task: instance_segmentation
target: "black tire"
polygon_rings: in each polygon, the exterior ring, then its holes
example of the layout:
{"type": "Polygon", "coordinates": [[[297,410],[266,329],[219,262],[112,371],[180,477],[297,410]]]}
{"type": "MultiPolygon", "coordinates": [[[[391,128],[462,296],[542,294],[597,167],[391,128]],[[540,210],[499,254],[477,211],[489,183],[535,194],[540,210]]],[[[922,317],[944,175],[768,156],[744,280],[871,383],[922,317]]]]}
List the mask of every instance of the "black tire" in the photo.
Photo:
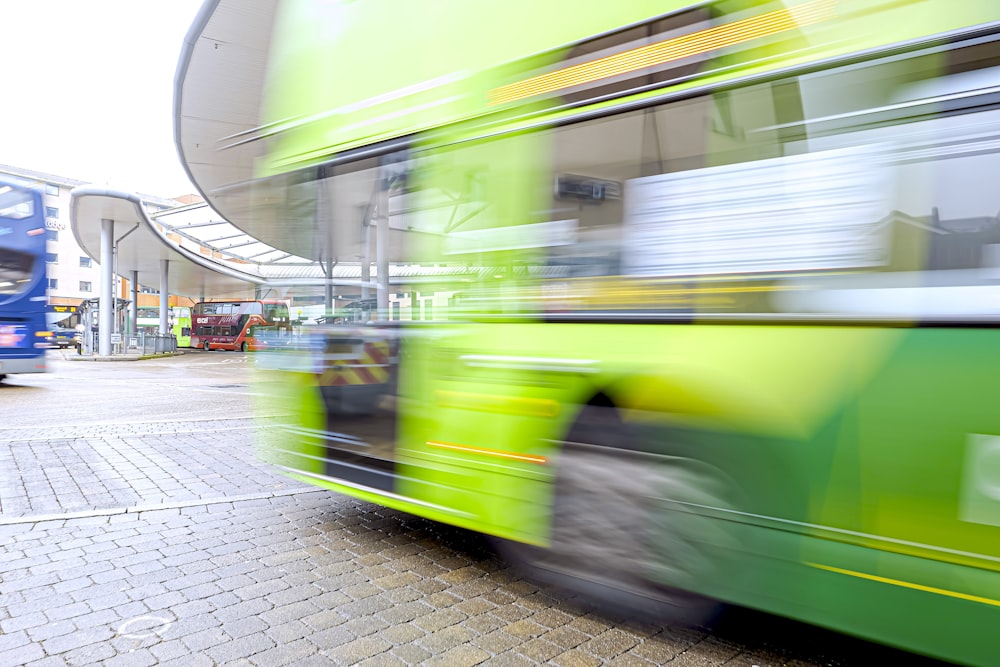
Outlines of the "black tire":
{"type": "Polygon", "coordinates": [[[507,542],[501,543],[501,553],[519,565],[530,578],[576,593],[608,610],[632,616],[698,624],[708,621],[719,609],[719,603],[685,591],[685,587],[694,589],[705,572],[700,572],[711,559],[702,546],[706,521],[690,522],[687,513],[671,511],[663,505],[663,497],[712,503],[712,492],[696,491],[702,485],[690,471],[697,463],[642,450],[640,434],[626,425],[614,407],[585,406],[567,435],[557,462],[549,549],[507,542]]]}
{"type": "Polygon", "coordinates": [[[207,341],[206,340],[203,344],[203,349],[206,351],[210,351],[210,343],[207,341]]]}
{"type": "Polygon", "coordinates": [[[244,340],[241,344],[241,351],[244,353],[248,352],[249,348],[248,343],[244,340]]]}

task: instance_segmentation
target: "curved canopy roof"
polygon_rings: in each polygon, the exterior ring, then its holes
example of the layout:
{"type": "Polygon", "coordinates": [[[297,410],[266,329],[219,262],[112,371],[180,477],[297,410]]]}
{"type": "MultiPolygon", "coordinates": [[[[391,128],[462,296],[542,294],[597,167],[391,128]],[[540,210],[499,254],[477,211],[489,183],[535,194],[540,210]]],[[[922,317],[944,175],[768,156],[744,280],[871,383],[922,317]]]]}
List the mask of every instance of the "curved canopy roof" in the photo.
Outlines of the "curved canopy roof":
{"type": "MultiPolygon", "coordinates": [[[[272,247],[236,228],[205,203],[200,203],[152,212],[150,202],[137,194],[85,184],[72,190],[70,213],[72,231],[81,248],[96,262],[102,263],[101,232],[103,219],[114,220],[114,240],[117,246],[117,266],[112,270],[126,278],[138,270],[138,283],[149,288],[160,289],[160,259],[169,261],[167,292],[197,299],[233,297],[251,294],[255,288],[272,295],[285,296],[292,292],[297,296],[320,295],[325,285],[346,286],[355,291],[363,285],[361,267],[358,263],[337,264],[326,269],[319,263],[272,247]]],[[[413,284],[455,274],[455,268],[394,264],[390,266],[389,284],[413,284]]]]}
{"type": "MultiPolygon", "coordinates": [[[[407,161],[395,163],[355,151],[350,169],[340,170],[306,160],[301,170],[275,175],[266,181],[254,180],[265,149],[285,123],[263,124],[262,106],[269,88],[280,87],[286,68],[305,70],[304,85],[318,91],[333,87],[340,91],[336,100],[312,100],[324,109],[309,109],[311,116],[325,119],[349,110],[366,109],[365,114],[397,119],[408,117],[400,108],[384,114],[383,105],[409,104],[409,93],[441,95],[440,86],[458,85],[463,76],[452,69],[469,65],[459,57],[476,38],[467,35],[423,59],[418,73],[402,67],[394,79],[385,75],[382,58],[371,60],[361,55],[406,53],[401,44],[420,44],[428,36],[409,23],[397,21],[379,39],[358,50],[358,58],[347,68],[310,61],[271,59],[273,31],[298,29],[299,24],[283,25],[285,8],[319,12],[310,37],[322,45],[326,28],[347,30],[352,24],[327,15],[338,3],[281,3],[277,0],[206,0],[185,39],[175,78],[174,140],[187,175],[214,210],[247,236],[248,248],[253,248],[251,238],[261,242],[260,256],[247,252],[243,258],[256,262],[263,257],[267,263],[258,273],[267,284],[308,282],[309,269],[286,266],[297,261],[313,261],[311,284],[360,280],[362,264],[385,263],[384,285],[476,271],[460,262],[450,268],[434,265],[421,268],[402,264],[416,243],[465,243],[448,254],[483,245],[471,223],[486,207],[474,198],[473,188],[464,178],[456,192],[425,184],[419,198],[405,171],[413,166],[407,161]],[[435,76],[416,87],[386,92],[412,77],[435,76]],[[360,79],[373,80],[377,90],[356,90],[354,85],[339,85],[360,79]],[[326,103],[346,103],[329,110],[326,103]],[[268,246],[288,254],[266,252],[268,246]],[[413,215],[419,199],[420,217],[413,215]]],[[[484,69],[511,59],[521,47],[497,44],[476,56],[475,69],[484,69]]],[[[466,3],[456,0],[449,6],[464,17],[476,12],[466,3]]],[[[544,44],[553,39],[547,28],[537,28],[532,39],[544,44]]],[[[391,2],[382,4],[369,18],[395,12],[391,2]]],[[[499,14],[514,26],[523,20],[504,11],[499,14]]],[[[345,144],[330,147],[323,159],[332,158],[345,144]]],[[[437,21],[419,9],[409,8],[424,21],[437,21]]],[[[295,51],[297,31],[284,47],[295,51]]],[[[520,184],[507,179],[505,187],[513,188],[520,184]]],[[[199,239],[200,232],[186,230],[199,239]]],[[[587,33],[587,25],[575,28],[587,33]]],[[[373,269],[370,280],[378,281],[373,269]]],[[[310,54],[325,52],[305,49],[310,54]]]]}
{"type": "Polygon", "coordinates": [[[259,126],[259,108],[265,80],[269,41],[278,0],[206,0],[184,41],[175,78],[174,109],[174,138],[183,166],[205,200],[226,219],[235,222],[244,230],[293,254],[316,259],[314,238],[310,235],[276,233],[255,223],[248,190],[239,186],[251,180],[258,145],[251,143],[239,144],[237,137],[259,126]]]}
{"type": "MultiPolygon", "coordinates": [[[[262,142],[242,140],[259,132],[271,36],[280,0],[205,0],[182,46],[174,83],[174,138],[183,167],[206,203],[156,211],[141,195],[92,186],[77,187],[72,194],[71,219],[76,240],[90,257],[101,263],[101,219],[115,220],[114,237],[118,245],[116,273],[127,277],[138,270],[140,285],[160,289],[160,259],[170,261],[167,291],[194,298],[246,294],[255,287],[265,292],[300,296],[320,294],[326,285],[362,287],[363,233],[379,173],[374,167],[336,184],[318,184],[311,196],[336,202],[336,216],[354,215],[359,221],[356,228],[338,230],[320,229],[317,216],[288,210],[281,183],[270,194],[249,188],[262,142]]],[[[388,271],[383,284],[414,284],[476,270],[397,263],[400,235],[408,231],[405,219],[406,196],[389,201],[388,271]]],[[[376,287],[378,270],[372,261],[369,287],[376,287]]]]}
{"type": "Polygon", "coordinates": [[[102,257],[101,246],[102,219],[114,220],[114,242],[117,247],[116,273],[129,277],[133,271],[138,271],[138,283],[149,288],[160,289],[160,260],[167,260],[169,264],[167,291],[171,293],[190,297],[244,295],[256,285],[263,282],[261,278],[236,266],[227,267],[220,263],[212,263],[199,251],[185,247],[171,238],[178,238],[169,227],[157,223],[151,218],[145,201],[137,194],[93,186],[79,186],[71,192],[71,223],[74,236],[81,247],[95,262],[102,263],[109,258],[102,257]]]}

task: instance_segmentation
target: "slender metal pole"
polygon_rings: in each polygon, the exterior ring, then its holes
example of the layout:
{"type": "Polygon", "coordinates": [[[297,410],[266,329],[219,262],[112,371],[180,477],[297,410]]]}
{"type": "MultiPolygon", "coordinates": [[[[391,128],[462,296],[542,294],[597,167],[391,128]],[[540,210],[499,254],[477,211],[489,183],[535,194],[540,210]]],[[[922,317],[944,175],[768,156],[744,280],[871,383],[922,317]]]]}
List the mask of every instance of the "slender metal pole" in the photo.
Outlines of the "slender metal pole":
{"type": "Polygon", "coordinates": [[[323,263],[324,273],[327,280],[324,289],[324,316],[332,316],[334,309],[334,287],[332,283],[333,259],[327,258],[323,263]]]}
{"type": "MultiPolygon", "coordinates": [[[[120,330],[118,325],[119,321],[117,310],[119,289],[118,291],[117,287],[121,278],[118,272],[119,260],[119,245],[121,241],[133,232],[139,227],[138,221],[134,226],[117,239],[114,240],[113,247],[113,254],[114,260],[112,269],[115,286],[114,300],[116,315],[114,319],[115,325],[115,333],[118,333],[120,330]]],[[[132,311],[132,320],[134,324],[135,313],[132,311]]],[[[132,305],[135,306],[135,299],[132,299],[132,305]]],[[[133,328],[136,325],[132,324],[133,328]]]]}
{"type": "Polygon", "coordinates": [[[324,287],[324,317],[332,317],[334,310],[334,288],[332,282],[332,272],[334,264],[334,251],[333,232],[326,209],[326,201],[325,188],[330,186],[327,180],[333,172],[324,166],[320,166],[317,171],[315,184],[314,221],[314,226],[316,233],[322,235],[323,248],[320,259],[326,281],[324,287]]]}
{"type": "Polygon", "coordinates": [[[169,311],[169,300],[168,275],[169,261],[165,259],[160,259],[160,296],[159,305],[160,309],[159,316],[159,333],[162,335],[170,334],[168,321],[169,311]]]}
{"type": "Polygon", "coordinates": [[[377,319],[384,320],[389,319],[389,267],[388,252],[389,222],[389,197],[390,179],[387,170],[383,167],[382,185],[379,189],[377,200],[376,239],[376,275],[378,286],[376,297],[377,311],[377,319]]]}
{"type": "Polygon", "coordinates": [[[130,324],[129,331],[130,335],[137,335],[137,314],[138,308],[137,304],[139,291],[138,278],[138,271],[134,269],[131,273],[131,293],[132,299],[130,307],[130,324]]]}
{"type": "Polygon", "coordinates": [[[370,226],[367,218],[362,220],[362,230],[363,254],[361,268],[361,278],[362,282],[361,291],[361,299],[364,300],[370,298],[370,291],[369,284],[371,280],[371,239],[370,226]]]}
{"type": "Polygon", "coordinates": [[[101,282],[99,298],[99,332],[98,355],[103,356],[111,356],[111,337],[113,326],[114,305],[113,296],[113,263],[114,219],[101,219],[101,282]]]}

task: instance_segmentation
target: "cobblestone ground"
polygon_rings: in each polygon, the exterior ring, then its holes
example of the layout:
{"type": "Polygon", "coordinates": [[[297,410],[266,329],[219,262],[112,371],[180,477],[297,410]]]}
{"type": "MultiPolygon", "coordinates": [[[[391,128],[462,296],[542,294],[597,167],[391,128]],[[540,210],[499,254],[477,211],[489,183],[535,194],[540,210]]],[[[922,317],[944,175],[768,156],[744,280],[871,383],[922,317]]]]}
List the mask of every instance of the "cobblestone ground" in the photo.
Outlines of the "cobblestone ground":
{"type": "Polygon", "coordinates": [[[252,425],[241,356],[206,354],[131,364],[53,363],[53,372],[0,387],[0,667],[75,665],[415,665],[651,665],[756,667],[873,664],[932,664],[928,661],[765,615],[735,611],[711,628],[675,628],[606,616],[579,600],[519,578],[477,535],[303,485],[280,476],[253,457],[254,438],[270,432],[252,425]],[[66,423],[40,426],[61,403],[70,407],[57,413],[66,423]],[[179,409],[177,386],[182,383],[191,396],[179,409]],[[90,390],[85,406],[78,401],[81,385],[90,390]],[[199,418],[175,419],[180,410],[199,418]]]}
{"type": "Polygon", "coordinates": [[[150,421],[119,424],[25,428],[0,428],[0,440],[8,444],[0,449],[0,523],[19,516],[67,512],[82,512],[248,496],[252,497],[307,487],[279,476],[253,457],[255,426],[244,418],[194,421],[150,421]]]}
{"type": "Polygon", "coordinates": [[[686,665],[775,665],[791,663],[792,657],[761,649],[752,651],[697,631],[617,622],[589,612],[572,601],[519,579],[474,535],[325,492],[91,517],[0,526],[2,583],[0,589],[0,665],[212,665],[216,664],[505,665],[654,665],[674,661],[686,665]]]}

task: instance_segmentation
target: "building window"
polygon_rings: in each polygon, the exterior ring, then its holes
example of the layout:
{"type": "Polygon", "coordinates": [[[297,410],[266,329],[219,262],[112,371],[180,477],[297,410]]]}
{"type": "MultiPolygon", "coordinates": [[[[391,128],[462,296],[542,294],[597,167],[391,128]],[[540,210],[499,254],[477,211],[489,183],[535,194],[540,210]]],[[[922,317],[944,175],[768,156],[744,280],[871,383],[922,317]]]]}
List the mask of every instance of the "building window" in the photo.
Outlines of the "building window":
{"type": "Polygon", "coordinates": [[[91,258],[81,256],[79,262],[79,266],[83,268],[89,268],[92,266],[92,262],[91,258]]]}
{"type": "Polygon", "coordinates": [[[79,286],[81,292],[92,292],[92,283],[89,281],[80,281],[79,286]]]}
{"type": "Polygon", "coordinates": [[[58,241],[59,237],[59,233],[58,230],[52,229],[47,229],[46,232],[47,239],[51,241],[58,241]]]}
{"type": "Polygon", "coordinates": [[[56,253],[46,253],[46,262],[49,263],[58,263],[58,254],[56,253]]]}
{"type": "Polygon", "coordinates": [[[53,290],[58,289],[58,279],[54,278],[48,278],[48,289],[49,289],[53,290]]]}
{"type": "Polygon", "coordinates": [[[59,186],[51,184],[45,184],[45,193],[48,195],[59,196],[59,186]]]}
{"type": "Polygon", "coordinates": [[[45,206],[45,214],[46,218],[52,218],[57,219],[59,216],[59,209],[56,207],[45,206]]]}

